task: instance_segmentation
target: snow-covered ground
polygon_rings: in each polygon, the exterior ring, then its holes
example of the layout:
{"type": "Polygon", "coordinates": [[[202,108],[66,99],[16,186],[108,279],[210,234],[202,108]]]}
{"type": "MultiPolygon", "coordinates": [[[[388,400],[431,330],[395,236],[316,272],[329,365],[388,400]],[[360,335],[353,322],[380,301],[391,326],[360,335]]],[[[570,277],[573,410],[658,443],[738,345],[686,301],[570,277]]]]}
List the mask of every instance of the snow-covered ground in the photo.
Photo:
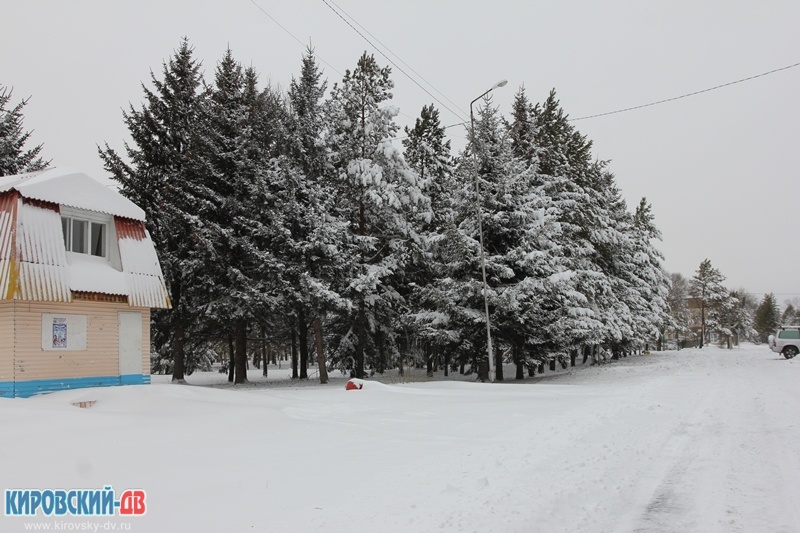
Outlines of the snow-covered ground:
{"type": "MultiPolygon", "coordinates": [[[[147,513],[144,517],[76,519],[0,517],[0,531],[26,531],[34,524],[101,523],[140,532],[347,531],[416,532],[800,532],[800,464],[796,448],[800,438],[800,359],[787,361],[760,345],[730,350],[711,348],[630,357],[614,363],[562,371],[520,383],[485,384],[463,381],[387,384],[369,380],[361,391],[345,391],[343,377],[326,386],[201,387],[158,384],[62,392],[28,399],[0,399],[0,471],[3,488],[140,488],[146,490],[147,513]],[[79,409],[72,402],[97,400],[91,408],[79,409]]],[[[210,374],[189,377],[200,384],[224,383],[224,376],[210,374]]]]}

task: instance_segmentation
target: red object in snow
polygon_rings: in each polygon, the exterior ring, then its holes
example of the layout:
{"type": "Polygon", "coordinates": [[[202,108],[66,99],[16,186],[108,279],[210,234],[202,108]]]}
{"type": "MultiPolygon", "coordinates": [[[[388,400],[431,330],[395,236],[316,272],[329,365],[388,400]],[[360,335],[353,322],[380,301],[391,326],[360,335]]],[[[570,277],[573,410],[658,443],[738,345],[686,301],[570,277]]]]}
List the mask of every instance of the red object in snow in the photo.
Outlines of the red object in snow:
{"type": "Polygon", "coordinates": [[[363,388],[363,383],[358,382],[354,380],[351,380],[347,382],[346,386],[346,390],[358,390],[363,388]]]}

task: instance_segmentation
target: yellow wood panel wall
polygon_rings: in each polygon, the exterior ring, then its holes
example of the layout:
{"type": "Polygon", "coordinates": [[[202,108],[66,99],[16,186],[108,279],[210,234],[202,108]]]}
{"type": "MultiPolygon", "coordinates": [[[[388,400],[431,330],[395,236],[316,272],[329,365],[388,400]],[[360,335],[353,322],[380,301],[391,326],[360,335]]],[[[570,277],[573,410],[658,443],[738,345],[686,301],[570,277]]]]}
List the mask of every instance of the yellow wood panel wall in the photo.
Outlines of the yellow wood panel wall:
{"type": "Polygon", "coordinates": [[[35,302],[12,302],[15,310],[14,321],[14,368],[16,381],[119,375],[118,312],[142,311],[143,338],[142,373],[149,374],[149,309],[130,307],[124,303],[99,302],[75,300],[71,303],[35,302]],[[42,313],[82,314],[87,316],[87,341],[86,350],[43,350],[41,339],[42,313]]]}
{"type": "Polygon", "coordinates": [[[14,368],[13,365],[14,358],[13,349],[13,308],[14,302],[6,300],[7,301],[0,301],[0,383],[13,381],[14,368]]]}

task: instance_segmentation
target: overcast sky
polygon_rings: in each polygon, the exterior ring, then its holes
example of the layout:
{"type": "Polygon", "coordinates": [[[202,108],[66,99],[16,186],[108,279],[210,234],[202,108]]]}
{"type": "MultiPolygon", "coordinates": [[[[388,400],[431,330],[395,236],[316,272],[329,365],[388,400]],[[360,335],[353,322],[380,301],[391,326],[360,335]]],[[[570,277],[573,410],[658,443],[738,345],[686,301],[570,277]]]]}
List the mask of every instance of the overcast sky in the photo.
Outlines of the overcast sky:
{"type": "MultiPolygon", "coordinates": [[[[398,124],[409,125],[425,104],[435,103],[446,126],[468,118],[469,102],[502,78],[510,84],[494,92],[494,103],[507,115],[514,94],[523,84],[531,101],[542,101],[554,87],[568,115],[577,118],[668,99],[800,63],[800,1],[780,1],[538,1],[406,0],[400,1],[330,0],[387,47],[382,51],[443,103],[444,107],[393,66],[398,124]]],[[[35,130],[30,145],[44,143],[43,154],[56,166],[71,166],[102,180],[105,176],[95,146],[106,142],[120,150],[126,137],[121,110],[131,103],[138,107],[151,69],[157,72],[186,35],[211,82],[215,66],[229,45],[238,61],[256,67],[265,83],[286,87],[298,73],[305,44],[312,41],[330,86],[368,49],[383,66],[390,63],[320,0],[157,1],[153,0],[4,0],[0,42],[0,85],[14,87],[14,101],[32,96],[25,110],[25,128],[35,130]]],[[[709,92],[638,110],[574,122],[594,143],[594,157],[607,160],[631,209],[644,196],[653,204],[667,270],[690,277],[706,257],[726,276],[728,288],[745,288],[757,295],[774,291],[779,301],[800,296],[798,220],[800,213],[800,135],[800,66],[709,92]]],[[[465,144],[463,128],[448,128],[455,148],[465,144]]]]}

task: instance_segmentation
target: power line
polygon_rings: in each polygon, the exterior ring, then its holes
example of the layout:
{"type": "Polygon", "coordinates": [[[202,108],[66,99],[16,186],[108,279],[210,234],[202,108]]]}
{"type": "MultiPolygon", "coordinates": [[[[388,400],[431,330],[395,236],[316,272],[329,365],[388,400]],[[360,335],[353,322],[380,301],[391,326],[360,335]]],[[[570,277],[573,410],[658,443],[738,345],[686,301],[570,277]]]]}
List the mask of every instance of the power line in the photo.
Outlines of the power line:
{"type": "Polygon", "coordinates": [[[594,118],[616,114],[639,109],[677,100],[704,93],[747,81],[792,68],[800,66],[800,62],[790,65],[752,76],[719,85],[705,89],[666,99],[650,103],[613,111],[571,119],[569,121],[576,121],[594,118]]]}
{"type": "MultiPolygon", "coordinates": [[[[459,122],[461,123],[456,123],[451,125],[445,126],[442,129],[444,130],[455,127],[468,124],[466,123],[468,122],[459,122]]],[[[391,139],[394,140],[401,140],[405,139],[409,137],[407,134],[406,136],[398,137],[391,139]]]]}
{"type": "Polygon", "coordinates": [[[398,70],[411,80],[415,84],[444,108],[458,118],[464,120],[464,117],[459,113],[454,111],[435,96],[400,67],[380,49],[343,16],[326,0],[322,0],[328,8],[332,11],[369,44],[398,70]]]}
{"type": "MultiPolygon", "coordinates": [[[[358,26],[363,30],[379,44],[418,77],[430,87],[444,99],[457,108],[458,104],[449,99],[445,94],[440,91],[431,83],[418,72],[395,53],[384,43],[373,34],[333,0],[327,0],[343,13],[358,26]]],[[[461,115],[456,116],[462,120],[465,120],[465,117],[461,115]]]]}
{"type": "MultiPolygon", "coordinates": [[[[271,15],[258,4],[254,0],[250,0],[252,4],[268,17],[279,27],[302,46],[306,47],[309,46],[301,41],[271,15]]],[[[344,76],[341,72],[317,54],[316,53],[313,55],[330,68],[340,76],[344,76]]]]}

